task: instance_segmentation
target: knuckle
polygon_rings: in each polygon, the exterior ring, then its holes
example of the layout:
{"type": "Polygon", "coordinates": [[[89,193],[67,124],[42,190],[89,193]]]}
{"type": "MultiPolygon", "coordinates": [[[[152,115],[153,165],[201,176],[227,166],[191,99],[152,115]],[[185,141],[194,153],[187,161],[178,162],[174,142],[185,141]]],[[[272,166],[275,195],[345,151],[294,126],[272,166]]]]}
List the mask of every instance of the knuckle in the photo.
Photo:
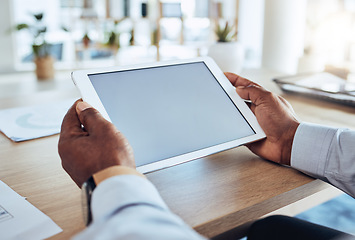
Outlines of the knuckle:
{"type": "Polygon", "coordinates": [[[62,130],[60,133],[59,139],[58,142],[58,146],[60,143],[60,145],[64,144],[67,140],[73,138],[75,135],[76,137],[76,132],[72,129],[68,129],[66,130],[62,130]]]}
{"type": "Polygon", "coordinates": [[[87,120],[91,118],[96,118],[98,114],[99,114],[97,110],[92,108],[87,108],[89,109],[85,109],[81,114],[81,115],[83,119],[83,120],[87,120]]]}
{"type": "Polygon", "coordinates": [[[58,144],[58,152],[61,158],[62,158],[65,152],[67,151],[68,147],[67,147],[68,145],[66,141],[59,141],[58,144]]]}
{"type": "Polygon", "coordinates": [[[103,120],[102,122],[101,120],[100,126],[102,131],[109,132],[113,131],[114,129],[115,131],[115,128],[113,124],[105,120],[103,120]]]}
{"type": "Polygon", "coordinates": [[[265,89],[264,94],[266,98],[271,98],[269,99],[275,98],[275,94],[273,92],[267,91],[265,89]]]}
{"type": "Polygon", "coordinates": [[[275,98],[274,94],[275,96],[275,94],[269,91],[265,90],[263,90],[260,94],[260,99],[263,101],[269,101],[275,98]]]}
{"type": "Polygon", "coordinates": [[[282,97],[280,96],[278,96],[278,99],[283,103],[286,105],[290,105],[288,101],[282,97]]]}
{"type": "Polygon", "coordinates": [[[277,101],[278,99],[278,95],[272,92],[267,92],[267,96],[270,100],[277,101]]]}
{"type": "Polygon", "coordinates": [[[60,137],[58,143],[58,152],[61,153],[65,147],[64,144],[63,139],[64,138],[60,137]]]}

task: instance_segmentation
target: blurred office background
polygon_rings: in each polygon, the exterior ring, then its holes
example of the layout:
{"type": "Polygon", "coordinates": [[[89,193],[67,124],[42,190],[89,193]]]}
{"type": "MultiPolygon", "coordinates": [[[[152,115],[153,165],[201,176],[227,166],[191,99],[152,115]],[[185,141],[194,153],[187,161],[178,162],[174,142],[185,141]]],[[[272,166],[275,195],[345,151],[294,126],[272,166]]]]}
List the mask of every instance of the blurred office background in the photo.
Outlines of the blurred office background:
{"type": "MultiPolygon", "coordinates": [[[[218,26],[224,26],[228,21],[228,26],[238,34],[231,41],[237,42],[242,50],[242,61],[236,61],[234,71],[268,81],[277,75],[331,70],[349,81],[354,83],[355,61],[355,0],[350,0],[0,0],[0,20],[0,98],[6,107],[14,107],[18,105],[30,105],[34,102],[16,102],[15,98],[25,95],[38,94],[41,102],[46,102],[51,95],[55,96],[56,92],[46,90],[55,90],[72,93],[74,87],[70,79],[70,71],[77,69],[131,64],[173,59],[181,59],[208,55],[211,47],[217,44],[216,30],[218,26]],[[42,44],[42,40],[49,44],[48,53],[55,59],[54,66],[55,74],[50,81],[37,81],[34,72],[36,68],[33,44],[42,44]],[[34,43],[35,29],[26,27],[35,25],[45,38],[34,43]],[[15,30],[17,24],[25,24],[20,31],[15,30]]],[[[354,215],[349,213],[353,207],[343,207],[338,211],[333,209],[346,205],[342,199],[341,203],[333,204],[334,208],[325,205],[332,212],[346,217],[350,215],[352,219],[345,219],[352,230],[354,215]]],[[[319,204],[320,197],[324,200],[331,199],[334,195],[315,197],[300,204],[302,209],[319,204]]],[[[314,216],[321,220],[328,219],[322,215],[312,214],[302,214],[303,218],[310,219],[314,216]]],[[[288,214],[295,215],[302,211],[298,209],[292,210],[292,206],[286,210],[288,214]]],[[[339,105],[331,105],[330,110],[335,112],[339,105]]],[[[225,51],[224,56],[232,55],[232,51],[225,51]]],[[[354,112],[344,107],[339,111],[354,112]]],[[[339,225],[346,226],[342,220],[339,225]]],[[[312,115],[306,120],[313,120],[312,115]]],[[[313,101],[309,104],[319,104],[313,101]]],[[[309,114],[306,110],[303,115],[309,114]]],[[[342,123],[347,126],[347,122],[342,123]]]]}
{"type": "Polygon", "coordinates": [[[355,1],[348,0],[171,0],[4,0],[0,2],[0,11],[2,18],[0,29],[2,36],[0,40],[0,72],[30,71],[34,69],[33,57],[31,44],[33,40],[30,31],[8,31],[18,23],[35,24],[34,14],[43,13],[42,24],[46,26],[45,40],[51,45],[51,53],[56,58],[55,69],[59,70],[128,64],[151,61],[194,57],[207,55],[209,47],[217,41],[214,32],[217,25],[227,22],[238,31],[236,39],[243,47],[244,55],[243,68],[259,68],[263,67],[285,73],[321,70],[326,66],[333,66],[351,69],[355,58],[355,1]],[[114,51],[106,45],[111,31],[118,35],[120,46],[114,51]],[[63,31],[63,26],[68,31],[63,31]],[[84,37],[89,41],[85,42],[84,37]]]}

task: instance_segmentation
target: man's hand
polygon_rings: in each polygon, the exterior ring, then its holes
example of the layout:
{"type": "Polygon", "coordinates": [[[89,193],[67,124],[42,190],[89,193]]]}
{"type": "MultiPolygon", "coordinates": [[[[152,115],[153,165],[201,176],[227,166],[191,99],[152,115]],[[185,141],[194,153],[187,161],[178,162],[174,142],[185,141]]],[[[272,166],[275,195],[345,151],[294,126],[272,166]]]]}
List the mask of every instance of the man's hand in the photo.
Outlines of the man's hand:
{"type": "Polygon", "coordinates": [[[74,104],[68,111],[63,120],[58,147],[59,154],[62,160],[62,165],[65,170],[79,187],[91,176],[99,171],[115,165],[127,166],[135,169],[135,165],[133,151],[126,138],[117,130],[113,124],[104,119],[98,111],[85,102],[78,100],[74,104]]]}
{"type": "Polygon", "coordinates": [[[247,146],[250,150],[261,157],[281,164],[290,165],[291,152],[293,139],[299,123],[291,106],[286,100],[281,97],[266,90],[259,85],[253,82],[232,73],[225,73],[226,76],[235,87],[237,92],[241,98],[252,101],[250,108],[255,115],[260,125],[266,134],[266,138],[260,141],[249,144],[247,146]]]}

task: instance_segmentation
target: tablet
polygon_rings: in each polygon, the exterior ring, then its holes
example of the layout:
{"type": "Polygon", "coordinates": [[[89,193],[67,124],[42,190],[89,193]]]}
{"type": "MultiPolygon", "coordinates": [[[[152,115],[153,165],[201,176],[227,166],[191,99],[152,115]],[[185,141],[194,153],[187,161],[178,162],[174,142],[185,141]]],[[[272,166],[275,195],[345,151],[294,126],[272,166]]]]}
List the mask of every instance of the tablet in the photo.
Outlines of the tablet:
{"type": "Polygon", "coordinates": [[[266,137],[255,117],[247,105],[238,95],[235,89],[220,69],[212,59],[207,57],[186,60],[178,60],[145,64],[76,71],[72,72],[72,79],[79,90],[84,100],[100,111],[103,116],[114,124],[125,136],[133,147],[137,170],[145,173],[168,167],[232,148],[266,137]]]}

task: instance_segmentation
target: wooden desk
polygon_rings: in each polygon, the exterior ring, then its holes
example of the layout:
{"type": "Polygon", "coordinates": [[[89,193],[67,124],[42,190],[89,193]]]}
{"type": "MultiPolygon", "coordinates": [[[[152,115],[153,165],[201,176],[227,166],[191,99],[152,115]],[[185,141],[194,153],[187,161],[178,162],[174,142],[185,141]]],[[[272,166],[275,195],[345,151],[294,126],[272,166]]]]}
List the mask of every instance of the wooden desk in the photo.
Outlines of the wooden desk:
{"type": "MultiPolygon", "coordinates": [[[[244,147],[240,147],[146,175],[155,185],[173,212],[177,214],[200,233],[208,237],[214,236],[228,230],[315,193],[327,187],[328,185],[308,177],[290,168],[280,166],[257,157],[244,147]]],[[[51,218],[62,228],[63,232],[50,239],[67,239],[84,229],[81,210],[80,191],[61,167],[60,159],[57,152],[58,135],[20,143],[13,143],[4,136],[0,134],[0,179],[8,185],[51,218]]],[[[2,93],[10,88],[16,90],[16,84],[5,81],[0,76],[0,109],[11,107],[38,104],[44,101],[48,102],[79,96],[67,76],[58,83],[25,82],[25,84],[41,86],[46,83],[45,91],[42,87],[31,87],[29,93],[21,87],[21,80],[17,83],[22,92],[21,96],[12,97],[2,93]],[[60,90],[49,90],[54,89],[59,85],[60,90]]],[[[354,114],[355,109],[339,105],[301,98],[296,96],[285,96],[293,105],[301,120],[343,127],[355,128],[354,114]]],[[[279,92],[277,88],[269,80],[276,74],[269,71],[245,71],[245,75],[274,91],[279,92]]]]}

